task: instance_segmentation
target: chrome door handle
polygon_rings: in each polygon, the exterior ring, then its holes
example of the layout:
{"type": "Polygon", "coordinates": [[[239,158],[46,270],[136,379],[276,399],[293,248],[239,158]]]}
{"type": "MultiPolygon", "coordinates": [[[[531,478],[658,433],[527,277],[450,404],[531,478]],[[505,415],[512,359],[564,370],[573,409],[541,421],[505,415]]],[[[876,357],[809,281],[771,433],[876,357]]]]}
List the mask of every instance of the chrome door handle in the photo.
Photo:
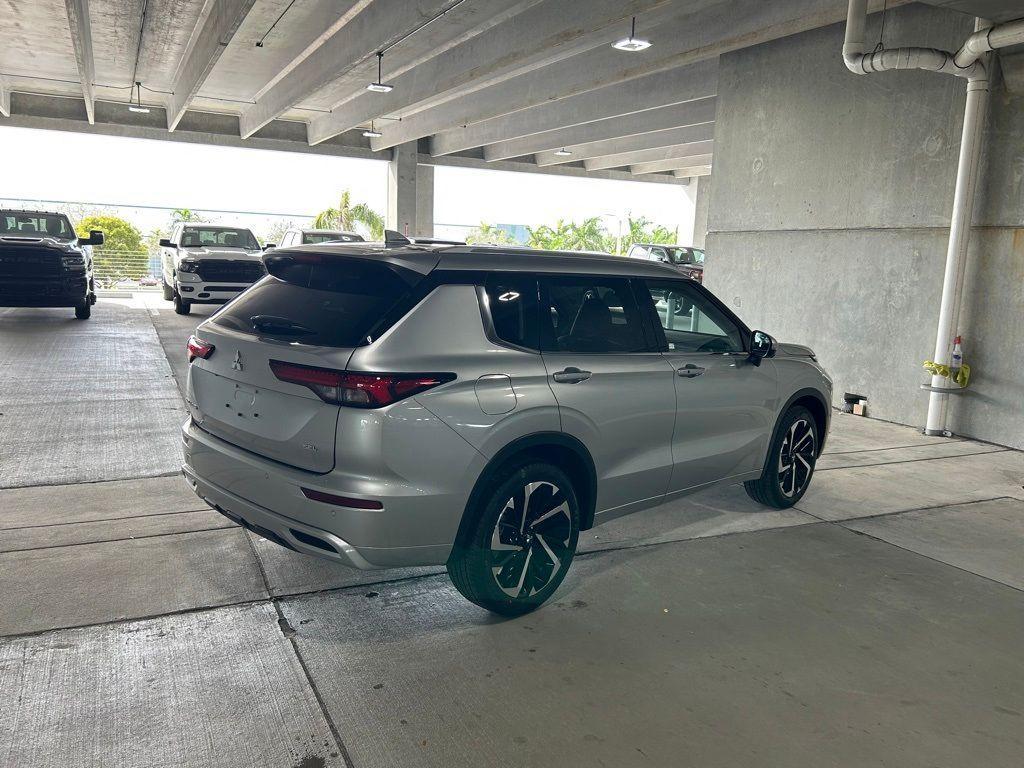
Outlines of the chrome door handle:
{"type": "Polygon", "coordinates": [[[586,380],[590,378],[593,373],[573,367],[568,367],[563,370],[553,374],[553,378],[556,382],[576,384],[586,380]]]}
{"type": "Polygon", "coordinates": [[[705,374],[706,368],[697,366],[692,364],[688,364],[676,370],[678,376],[686,378],[692,378],[705,374]]]}

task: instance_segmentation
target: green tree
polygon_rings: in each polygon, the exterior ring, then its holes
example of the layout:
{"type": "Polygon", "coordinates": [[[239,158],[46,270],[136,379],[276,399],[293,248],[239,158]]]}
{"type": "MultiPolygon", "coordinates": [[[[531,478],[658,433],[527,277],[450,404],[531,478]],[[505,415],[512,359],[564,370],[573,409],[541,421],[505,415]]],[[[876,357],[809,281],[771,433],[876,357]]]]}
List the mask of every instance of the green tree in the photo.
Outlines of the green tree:
{"type": "Polygon", "coordinates": [[[378,240],[383,239],[384,217],[364,203],[352,204],[350,191],[346,189],[341,193],[338,206],[325,209],[316,215],[313,222],[313,227],[320,229],[337,229],[345,231],[357,231],[361,225],[368,233],[371,239],[378,240]]]}
{"type": "Polygon", "coordinates": [[[149,273],[149,253],[143,246],[142,235],[136,227],[122,218],[110,215],[90,215],[80,220],[76,230],[80,237],[87,237],[90,230],[101,230],[104,234],[104,244],[94,250],[95,273],[101,279],[110,279],[117,280],[123,278],[136,279],[149,273]]]}
{"type": "Polygon", "coordinates": [[[608,234],[604,228],[599,217],[591,217],[578,224],[559,219],[553,227],[545,225],[535,228],[529,228],[529,246],[549,250],[607,251],[608,234]]]}
{"type": "Polygon", "coordinates": [[[467,244],[479,244],[508,245],[515,244],[515,241],[507,231],[491,224],[482,221],[480,225],[469,232],[466,237],[467,244]]]}
{"type": "Polygon", "coordinates": [[[656,225],[645,217],[636,217],[628,216],[627,225],[623,230],[622,243],[622,252],[626,253],[631,245],[638,243],[677,244],[677,233],[660,225],[656,225]]]}
{"type": "Polygon", "coordinates": [[[183,222],[205,222],[206,218],[196,211],[186,208],[178,208],[171,211],[171,225],[178,223],[183,222]]]}

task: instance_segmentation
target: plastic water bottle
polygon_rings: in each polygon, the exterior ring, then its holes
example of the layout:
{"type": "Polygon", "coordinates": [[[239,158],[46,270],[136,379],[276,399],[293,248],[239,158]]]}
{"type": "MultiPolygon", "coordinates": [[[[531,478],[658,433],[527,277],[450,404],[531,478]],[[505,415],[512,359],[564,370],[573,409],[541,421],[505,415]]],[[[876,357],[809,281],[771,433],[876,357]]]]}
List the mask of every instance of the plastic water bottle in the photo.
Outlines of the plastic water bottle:
{"type": "Polygon", "coordinates": [[[954,340],[950,369],[951,369],[952,378],[955,380],[962,366],[963,360],[961,346],[961,337],[958,335],[954,340]]]}

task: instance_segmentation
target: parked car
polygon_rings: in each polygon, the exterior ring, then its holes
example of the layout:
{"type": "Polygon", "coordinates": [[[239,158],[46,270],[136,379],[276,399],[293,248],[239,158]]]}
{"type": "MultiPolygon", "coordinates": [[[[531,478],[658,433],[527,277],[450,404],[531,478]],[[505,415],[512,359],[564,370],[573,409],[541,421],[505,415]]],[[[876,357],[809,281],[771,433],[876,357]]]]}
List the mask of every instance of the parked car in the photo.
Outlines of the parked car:
{"type": "Polygon", "coordinates": [[[67,215],[53,212],[18,210],[0,210],[0,306],[15,307],[74,307],[77,319],[88,319],[96,299],[93,271],[92,247],[104,243],[104,234],[97,230],[90,231],[89,237],[79,239],[67,215]]]}
{"type": "Polygon", "coordinates": [[[262,249],[252,232],[245,228],[193,223],[177,223],[168,238],[160,240],[161,253],[163,298],[174,303],[175,313],[188,315],[194,303],[223,304],[236,296],[265,274],[262,258],[262,249]]]}
{"type": "Polygon", "coordinates": [[[283,235],[279,244],[267,244],[266,249],[281,248],[299,245],[319,244],[329,242],[361,242],[365,239],[357,233],[338,230],[318,229],[290,229],[283,235]]]}
{"type": "Polygon", "coordinates": [[[627,254],[628,257],[661,262],[674,266],[684,276],[699,282],[703,280],[705,250],[689,246],[638,243],[631,246],[627,254]]]}
{"type": "Polygon", "coordinates": [[[187,422],[183,427],[184,475],[196,493],[225,516],[285,547],[363,569],[444,563],[457,589],[472,602],[501,614],[520,614],[550,598],[573,560],[581,530],[718,483],[744,482],[750,496],[769,507],[786,508],[798,502],[808,487],[829,426],[832,383],[810,350],[750,329],[705,288],[665,265],[624,258],[497,247],[352,244],[295,247],[265,256],[269,276],[198,327],[188,343],[187,422]],[[684,323],[669,309],[681,295],[695,306],[694,318],[684,323]]]}
{"type": "Polygon", "coordinates": [[[145,275],[140,278],[138,282],[140,286],[153,287],[159,285],[160,281],[155,277],[151,275],[145,275]]]}

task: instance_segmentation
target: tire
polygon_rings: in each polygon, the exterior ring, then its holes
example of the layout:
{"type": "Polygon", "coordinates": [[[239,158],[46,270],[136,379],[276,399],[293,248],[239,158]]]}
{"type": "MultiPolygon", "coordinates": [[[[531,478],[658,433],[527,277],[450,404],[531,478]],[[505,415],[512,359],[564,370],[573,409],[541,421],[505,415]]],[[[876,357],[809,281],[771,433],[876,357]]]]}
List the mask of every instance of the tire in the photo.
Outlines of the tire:
{"type": "Polygon", "coordinates": [[[92,303],[89,298],[86,298],[75,305],[75,317],[80,320],[90,319],[91,314],[91,309],[92,303]]]}
{"type": "Polygon", "coordinates": [[[769,450],[769,458],[763,476],[757,480],[744,482],[744,487],[749,497],[761,504],[779,509],[789,508],[798,502],[807,490],[814,472],[819,442],[818,428],[810,411],[800,405],[789,409],[782,418],[769,450]]]}
{"type": "Polygon", "coordinates": [[[173,301],[174,297],[174,291],[172,287],[162,280],[162,285],[163,299],[169,301],[173,301]]]}
{"type": "Polygon", "coordinates": [[[174,312],[180,315],[188,315],[191,310],[191,302],[185,301],[181,299],[180,295],[175,293],[173,297],[174,312]]]}
{"type": "Polygon", "coordinates": [[[456,588],[466,599],[492,612],[507,616],[521,615],[536,609],[551,596],[562,582],[574,557],[579,537],[580,516],[577,498],[570,479],[557,467],[541,462],[510,467],[496,476],[489,489],[481,495],[482,502],[467,511],[468,517],[447,565],[449,575],[456,588]]]}

